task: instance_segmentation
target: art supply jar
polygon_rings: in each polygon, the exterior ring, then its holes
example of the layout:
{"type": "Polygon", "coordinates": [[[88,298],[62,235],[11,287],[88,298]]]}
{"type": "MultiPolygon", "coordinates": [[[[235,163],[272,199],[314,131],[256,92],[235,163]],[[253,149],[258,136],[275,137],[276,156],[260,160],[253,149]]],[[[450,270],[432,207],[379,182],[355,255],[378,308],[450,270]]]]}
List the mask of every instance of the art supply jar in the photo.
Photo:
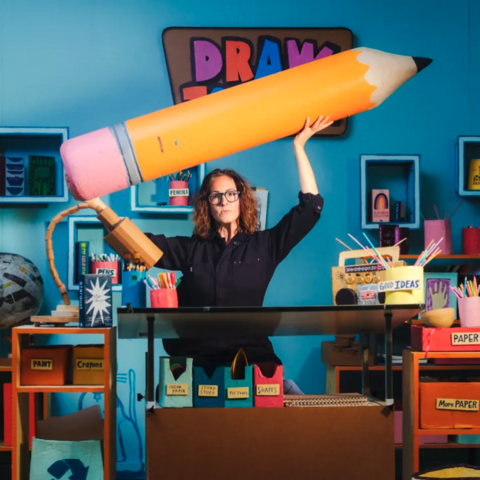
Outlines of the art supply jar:
{"type": "Polygon", "coordinates": [[[160,289],[154,289],[150,290],[150,300],[151,308],[178,308],[178,297],[176,289],[167,289],[162,288],[160,289]]]}
{"type": "Polygon", "coordinates": [[[449,219],[441,219],[439,220],[425,220],[424,225],[424,247],[426,250],[432,240],[433,242],[438,244],[439,240],[443,238],[442,242],[439,246],[442,255],[452,255],[452,243],[451,224],[449,219]]]}
{"type": "Polygon", "coordinates": [[[385,304],[394,304],[398,305],[407,304],[422,304],[425,302],[424,289],[424,271],[423,267],[415,266],[402,266],[400,267],[389,268],[385,270],[385,281],[379,283],[379,292],[381,292],[382,287],[385,288],[385,304]]]}
{"type": "Polygon", "coordinates": [[[169,198],[169,202],[170,206],[187,206],[188,204],[189,194],[188,181],[172,180],[170,181],[169,198]]]}
{"type": "Polygon", "coordinates": [[[480,228],[462,228],[462,253],[465,255],[480,255],[480,228]]]}
{"type": "Polygon", "coordinates": [[[459,311],[460,328],[465,328],[480,327],[480,296],[474,296],[472,297],[465,297],[457,299],[459,311]]]}
{"type": "Polygon", "coordinates": [[[146,308],[146,285],[144,281],[146,278],[146,271],[131,270],[131,271],[126,270],[122,272],[122,297],[121,306],[130,306],[133,308],[146,308]]]}
{"type": "Polygon", "coordinates": [[[90,273],[94,274],[103,275],[110,275],[112,278],[112,284],[121,284],[121,261],[90,261],[90,273]]]}

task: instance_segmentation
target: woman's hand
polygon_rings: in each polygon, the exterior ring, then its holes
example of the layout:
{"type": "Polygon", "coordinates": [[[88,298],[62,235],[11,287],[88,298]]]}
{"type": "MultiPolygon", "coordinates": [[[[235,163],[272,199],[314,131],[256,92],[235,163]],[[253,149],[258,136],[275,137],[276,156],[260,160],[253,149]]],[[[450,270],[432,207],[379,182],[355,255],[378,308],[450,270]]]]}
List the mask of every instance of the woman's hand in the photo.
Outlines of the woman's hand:
{"type": "Polygon", "coordinates": [[[325,129],[330,126],[333,122],[328,117],[319,116],[315,122],[310,128],[310,118],[306,119],[303,130],[296,135],[293,142],[295,147],[301,147],[303,148],[309,138],[315,134],[325,129]]]}

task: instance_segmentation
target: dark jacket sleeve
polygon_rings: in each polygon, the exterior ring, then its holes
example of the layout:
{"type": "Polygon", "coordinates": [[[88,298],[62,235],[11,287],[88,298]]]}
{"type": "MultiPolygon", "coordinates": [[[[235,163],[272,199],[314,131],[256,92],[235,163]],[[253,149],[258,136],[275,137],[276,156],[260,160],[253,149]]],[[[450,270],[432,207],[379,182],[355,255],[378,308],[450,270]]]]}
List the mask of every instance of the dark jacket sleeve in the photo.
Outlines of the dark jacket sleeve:
{"type": "Polygon", "coordinates": [[[269,242],[270,258],[278,265],[289,253],[312,229],[318,221],[324,204],[324,201],[320,194],[305,193],[299,192],[299,204],[291,209],[280,221],[277,225],[268,231],[269,237],[269,242]]]}
{"type": "Polygon", "coordinates": [[[183,237],[179,236],[173,237],[166,237],[163,235],[156,235],[149,233],[144,234],[163,252],[163,255],[155,266],[159,268],[170,270],[184,270],[189,260],[191,253],[194,240],[192,237],[183,237]]]}

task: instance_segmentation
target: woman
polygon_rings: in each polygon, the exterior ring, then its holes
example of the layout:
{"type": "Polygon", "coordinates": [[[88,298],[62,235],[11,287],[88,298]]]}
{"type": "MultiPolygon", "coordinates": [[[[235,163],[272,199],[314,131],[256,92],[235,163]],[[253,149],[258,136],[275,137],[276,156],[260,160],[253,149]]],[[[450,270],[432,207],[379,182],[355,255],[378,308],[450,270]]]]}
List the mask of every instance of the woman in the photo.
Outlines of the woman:
{"type": "MultiPolygon", "coordinates": [[[[319,117],[311,127],[308,118],[303,129],[293,140],[300,181],[299,203],[273,228],[257,232],[258,218],[255,199],[252,189],[240,175],[232,170],[214,170],[205,177],[196,199],[194,217],[195,225],[193,237],[169,237],[147,234],[164,253],[156,266],[167,270],[180,270],[183,274],[178,290],[180,306],[262,306],[267,288],[277,266],[318,222],[323,205],[323,199],[319,194],[313,171],[304,149],[305,144],[311,136],[332,124],[329,118],[319,117]]],[[[190,356],[199,364],[231,362],[239,348],[243,348],[250,362],[279,361],[268,338],[242,336],[237,338],[171,339],[162,341],[168,355],[190,356]]]]}

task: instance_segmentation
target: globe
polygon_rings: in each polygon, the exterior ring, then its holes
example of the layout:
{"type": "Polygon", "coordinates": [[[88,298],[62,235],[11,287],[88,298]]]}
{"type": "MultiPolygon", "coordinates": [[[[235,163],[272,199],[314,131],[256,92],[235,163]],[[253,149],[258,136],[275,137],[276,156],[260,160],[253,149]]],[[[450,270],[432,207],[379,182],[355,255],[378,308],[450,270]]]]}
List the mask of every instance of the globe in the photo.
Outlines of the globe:
{"type": "Polygon", "coordinates": [[[43,280],[37,267],[28,259],[20,255],[8,253],[0,253],[0,328],[7,328],[17,324],[21,323],[30,317],[37,314],[42,306],[44,295],[44,287],[43,280]]]}

